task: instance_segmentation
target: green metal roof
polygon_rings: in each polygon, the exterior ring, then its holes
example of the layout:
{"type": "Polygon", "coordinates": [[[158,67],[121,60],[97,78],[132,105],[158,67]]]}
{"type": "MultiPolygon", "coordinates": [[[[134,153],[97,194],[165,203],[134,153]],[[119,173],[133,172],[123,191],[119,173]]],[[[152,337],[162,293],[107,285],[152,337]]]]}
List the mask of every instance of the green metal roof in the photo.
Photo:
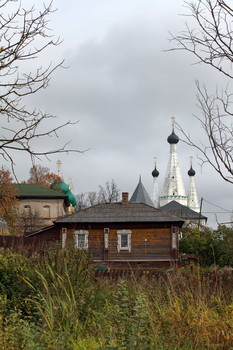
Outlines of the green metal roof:
{"type": "Polygon", "coordinates": [[[14,185],[16,189],[18,194],[17,197],[22,198],[45,198],[62,199],[67,200],[68,198],[65,194],[37,184],[16,184],[14,185]]]}

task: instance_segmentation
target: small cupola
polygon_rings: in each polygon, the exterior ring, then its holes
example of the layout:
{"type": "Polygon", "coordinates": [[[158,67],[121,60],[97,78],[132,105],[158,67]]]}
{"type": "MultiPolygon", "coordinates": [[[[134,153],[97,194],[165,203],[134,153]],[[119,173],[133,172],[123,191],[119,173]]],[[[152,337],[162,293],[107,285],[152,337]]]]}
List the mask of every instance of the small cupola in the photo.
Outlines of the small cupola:
{"type": "Polygon", "coordinates": [[[191,176],[195,176],[195,170],[191,167],[193,166],[191,166],[188,172],[188,175],[191,176]]]}
{"type": "Polygon", "coordinates": [[[168,136],[167,141],[170,144],[177,144],[179,142],[179,138],[175,133],[174,131],[175,117],[170,118],[172,119],[172,133],[168,136]]]}
{"type": "Polygon", "coordinates": [[[168,136],[167,141],[169,144],[177,144],[179,141],[179,137],[175,134],[174,129],[173,129],[171,134],[168,136]]]}
{"type": "Polygon", "coordinates": [[[152,170],[152,175],[154,178],[159,176],[159,172],[156,167],[156,165],[153,171],[152,170]]]}
{"type": "Polygon", "coordinates": [[[151,174],[152,174],[152,177],[155,178],[159,176],[159,172],[156,167],[157,159],[157,157],[154,157],[154,169],[151,174]]]}
{"type": "Polygon", "coordinates": [[[191,176],[195,176],[195,171],[192,166],[192,158],[190,155],[190,169],[188,171],[188,175],[191,176]]]}

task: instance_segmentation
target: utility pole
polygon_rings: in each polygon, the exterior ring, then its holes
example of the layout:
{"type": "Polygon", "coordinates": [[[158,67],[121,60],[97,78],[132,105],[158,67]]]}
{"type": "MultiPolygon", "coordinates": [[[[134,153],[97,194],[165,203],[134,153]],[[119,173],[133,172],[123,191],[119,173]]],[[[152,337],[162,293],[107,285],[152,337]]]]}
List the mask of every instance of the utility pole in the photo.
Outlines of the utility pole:
{"type": "Polygon", "coordinates": [[[202,209],[203,197],[201,197],[200,208],[198,222],[198,230],[200,226],[200,224],[201,213],[202,209]]]}

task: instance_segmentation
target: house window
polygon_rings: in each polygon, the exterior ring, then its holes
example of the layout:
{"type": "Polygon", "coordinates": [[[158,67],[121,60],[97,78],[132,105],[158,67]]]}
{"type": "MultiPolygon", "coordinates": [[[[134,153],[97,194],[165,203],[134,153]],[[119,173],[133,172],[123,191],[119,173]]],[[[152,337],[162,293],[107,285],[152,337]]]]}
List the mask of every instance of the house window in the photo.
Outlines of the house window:
{"type": "Polygon", "coordinates": [[[66,228],[62,228],[62,238],[61,236],[62,242],[62,248],[65,248],[66,243],[67,229],[66,228]]]}
{"type": "Polygon", "coordinates": [[[128,250],[130,253],[131,249],[131,236],[132,232],[129,230],[118,230],[117,233],[118,240],[117,249],[119,253],[120,251],[121,250],[128,250]]]}
{"type": "Polygon", "coordinates": [[[81,249],[87,249],[88,247],[88,236],[89,232],[84,230],[77,230],[79,231],[74,231],[75,240],[75,244],[76,248],[81,249]]]}
{"type": "Polygon", "coordinates": [[[45,205],[44,207],[43,205],[43,217],[46,218],[50,218],[50,206],[49,205],[45,205]]]}
{"type": "Polygon", "coordinates": [[[24,208],[23,214],[25,218],[29,218],[27,217],[32,216],[31,206],[29,205],[25,205],[24,208]]]}

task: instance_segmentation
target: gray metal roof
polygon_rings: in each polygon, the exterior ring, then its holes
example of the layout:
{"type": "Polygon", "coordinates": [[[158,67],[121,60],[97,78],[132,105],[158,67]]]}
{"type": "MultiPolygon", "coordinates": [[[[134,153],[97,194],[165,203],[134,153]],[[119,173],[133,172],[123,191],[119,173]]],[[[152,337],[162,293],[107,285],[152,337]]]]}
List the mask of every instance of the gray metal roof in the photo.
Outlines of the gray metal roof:
{"type": "Polygon", "coordinates": [[[146,204],[154,207],[154,205],[146,190],[141,181],[141,177],[140,176],[139,182],[130,200],[130,202],[144,203],[146,204]]]}
{"type": "Polygon", "coordinates": [[[204,215],[199,215],[199,213],[175,201],[172,201],[165,205],[160,207],[161,210],[172,214],[185,220],[191,219],[189,220],[196,219],[203,219],[207,220],[207,217],[203,216],[204,215]]]}
{"type": "Polygon", "coordinates": [[[89,208],[84,209],[73,215],[69,215],[61,219],[55,221],[55,223],[102,223],[133,222],[175,222],[179,223],[183,222],[182,219],[173,216],[160,210],[142,203],[129,203],[128,204],[116,203],[110,203],[98,204],[89,208]]]}

